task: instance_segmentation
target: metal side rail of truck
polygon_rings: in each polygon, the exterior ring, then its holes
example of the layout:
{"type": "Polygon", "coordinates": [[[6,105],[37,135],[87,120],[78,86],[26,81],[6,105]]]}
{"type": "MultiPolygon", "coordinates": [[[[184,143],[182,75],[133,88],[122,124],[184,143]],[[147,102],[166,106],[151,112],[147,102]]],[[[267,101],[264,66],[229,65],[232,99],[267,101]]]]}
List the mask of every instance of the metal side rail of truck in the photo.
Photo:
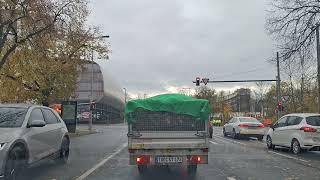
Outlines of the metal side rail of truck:
{"type": "Polygon", "coordinates": [[[189,115],[163,111],[156,112],[154,111],[139,110],[129,114],[134,121],[134,123],[129,123],[128,128],[128,140],[129,162],[130,165],[137,165],[139,173],[142,174],[146,173],[151,166],[175,166],[179,165],[183,167],[187,170],[188,174],[193,175],[196,173],[198,165],[204,164],[208,164],[209,141],[208,136],[208,121],[198,120],[200,118],[189,115]]]}

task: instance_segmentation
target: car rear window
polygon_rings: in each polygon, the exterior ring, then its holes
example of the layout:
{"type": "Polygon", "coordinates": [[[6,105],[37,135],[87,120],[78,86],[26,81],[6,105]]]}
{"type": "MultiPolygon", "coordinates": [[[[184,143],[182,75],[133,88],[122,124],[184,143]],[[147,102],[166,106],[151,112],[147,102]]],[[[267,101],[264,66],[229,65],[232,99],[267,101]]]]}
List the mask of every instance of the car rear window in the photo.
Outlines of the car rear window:
{"type": "Polygon", "coordinates": [[[239,118],[240,120],[240,122],[250,122],[259,123],[259,121],[258,120],[254,118],[249,117],[247,118],[239,118]]]}
{"type": "Polygon", "coordinates": [[[311,117],[307,117],[306,120],[307,124],[314,126],[320,126],[320,116],[309,116],[311,117]]]}

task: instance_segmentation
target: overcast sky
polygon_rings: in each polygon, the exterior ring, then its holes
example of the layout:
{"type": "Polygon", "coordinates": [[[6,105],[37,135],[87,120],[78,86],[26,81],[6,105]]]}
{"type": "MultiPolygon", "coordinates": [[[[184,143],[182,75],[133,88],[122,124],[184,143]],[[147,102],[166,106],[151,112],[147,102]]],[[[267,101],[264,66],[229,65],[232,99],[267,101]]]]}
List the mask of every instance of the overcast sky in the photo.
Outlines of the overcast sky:
{"type": "MultiPolygon", "coordinates": [[[[104,65],[110,71],[122,87],[126,87],[131,94],[152,94],[164,92],[175,92],[184,87],[194,88],[192,81],[197,77],[206,77],[217,80],[254,79],[275,79],[275,67],[266,61],[274,55],[274,47],[270,37],[266,33],[264,28],[266,15],[267,4],[266,0],[157,0],[92,0],[90,6],[92,12],[88,23],[101,26],[104,33],[110,36],[109,42],[111,43],[112,52],[110,60],[104,65]]],[[[209,86],[219,89],[228,89],[238,87],[250,87],[255,85],[249,84],[212,84],[209,86]]]]}

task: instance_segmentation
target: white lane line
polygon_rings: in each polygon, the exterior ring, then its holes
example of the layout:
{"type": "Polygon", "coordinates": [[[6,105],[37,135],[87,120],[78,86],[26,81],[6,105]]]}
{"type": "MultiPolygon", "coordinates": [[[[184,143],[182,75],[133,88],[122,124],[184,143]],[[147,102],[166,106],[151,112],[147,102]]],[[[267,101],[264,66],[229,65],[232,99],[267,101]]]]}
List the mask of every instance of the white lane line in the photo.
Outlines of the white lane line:
{"type": "Polygon", "coordinates": [[[300,161],[308,163],[309,161],[303,159],[297,158],[292,156],[279,153],[273,151],[269,151],[267,152],[271,153],[284,157],[291,159],[297,160],[300,161]]]}
{"type": "Polygon", "coordinates": [[[116,150],[116,151],[109,156],[104,159],[90,169],[88,170],[83,174],[77,178],[75,179],[78,180],[84,180],[86,178],[96,170],[102,166],[111,159],[118,154],[126,147],[127,147],[127,143],[126,143],[122,145],[116,150]]]}
{"type": "Polygon", "coordinates": [[[218,138],[218,140],[227,142],[231,143],[229,142],[233,143],[236,143],[242,145],[247,146],[247,144],[232,140],[228,139],[218,136],[214,136],[216,135],[213,136],[218,138]]]}
{"type": "Polygon", "coordinates": [[[227,180],[236,180],[236,178],[234,177],[227,177],[227,180]]]}
{"type": "Polygon", "coordinates": [[[219,144],[213,141],[208,141],[211,143],[216,145],[219,144]]]}

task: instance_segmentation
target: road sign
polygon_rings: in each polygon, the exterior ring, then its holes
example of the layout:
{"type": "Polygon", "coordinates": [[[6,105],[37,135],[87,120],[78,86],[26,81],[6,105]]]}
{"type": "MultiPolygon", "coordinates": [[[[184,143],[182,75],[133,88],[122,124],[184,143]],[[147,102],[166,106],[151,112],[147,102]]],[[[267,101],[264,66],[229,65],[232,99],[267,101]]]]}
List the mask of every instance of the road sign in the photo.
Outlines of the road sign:
{"type": "Polygon", "coordinates": [[[202,81],[206,86],[209,80],[209,78],[203,78],[202,81]]]}
{"type": "Polygon", "coordinates": [[[76,129],[77,110],[77,102],[75,101],[63,101],[62,104],[62,114],[61,116],[65,123],[69,132],[75,133],[76,129]]]}

